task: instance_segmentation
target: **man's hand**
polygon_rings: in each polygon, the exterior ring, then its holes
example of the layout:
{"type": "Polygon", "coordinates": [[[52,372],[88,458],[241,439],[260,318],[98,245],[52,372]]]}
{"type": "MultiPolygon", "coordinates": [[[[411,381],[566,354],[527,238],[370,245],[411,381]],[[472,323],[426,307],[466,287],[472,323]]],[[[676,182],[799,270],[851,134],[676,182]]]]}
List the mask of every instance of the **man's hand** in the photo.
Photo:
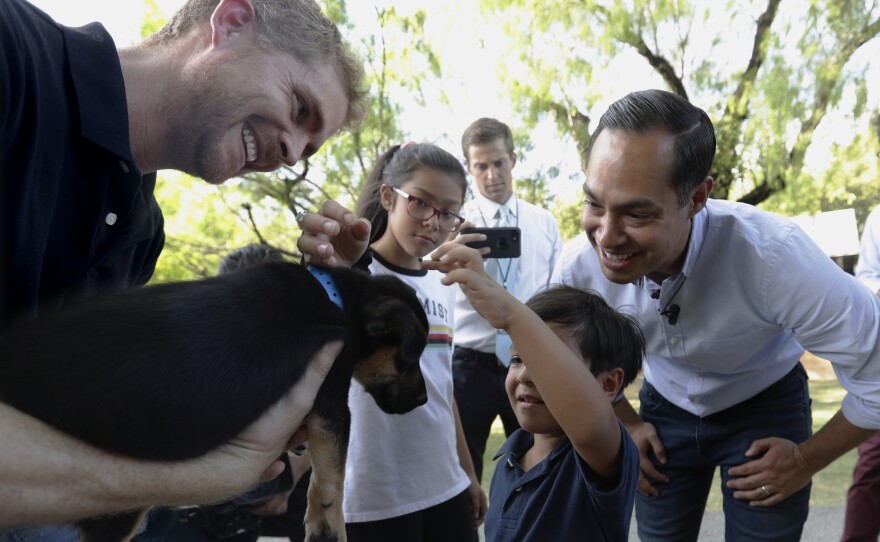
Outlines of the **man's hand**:
{"type": "MultiPolygon", "coordinates": [[[[307,432],[301,423],[311,410],[318,391],[342,347],[342,341],[334,341],[324,346],[312,360],[303,376],[283,398],[270,408],[241,434],[228,443],[219,447],[203,457],[192,461],[194,465],[211,471],[210,480],[195,481],[197,470],[182,473],[183,480],[193,484],[190,489],[198,494],[189,504],[202,504],[220,500],[247,491],[257,480],[268,481],[279,475],[283,470],[283,462],[276,460],[282,451],[296,447],[307,439],[307,432]]],[[[185,469],[188,463],[179,465],[185,469]]]]}
{"type": "Polygon", "coordinates": [[[317,213],[305,213],[298,222],[304,233],[297,242],[297,247],[307,258],[310,263],[326,267],[341,266],[351,267],[364,253],[368,247],[370,232],[370,223],[364,219],[359,219],[350,211],[332,200],[327,200],[317,213]]]}
{"type": "Polygon", "coordinates": [[[665,450],[653,424],[642,421],[625,426],[639,450],[640,456],[640,470],[637,491],[645,496],[660,496],[660,491],[650,482],[669,483],[669,478],[660,472],[654,465],[650,457],[651,451],[657,457],[661,464],[665,464],[667,459],[665,450]]]}
{"type": "Polygon", "coordinates": [[[763,507],[776,505],[807,485],[818,469],[813,468],[800,446],[789,440],[774,437],[754,441],[745,454],[748,458],[759,458],[729,469],[730,476],[738,478],[727,481],[727,486],[734,490],[734,498],[751,501],[750,506],[763,507]]]}

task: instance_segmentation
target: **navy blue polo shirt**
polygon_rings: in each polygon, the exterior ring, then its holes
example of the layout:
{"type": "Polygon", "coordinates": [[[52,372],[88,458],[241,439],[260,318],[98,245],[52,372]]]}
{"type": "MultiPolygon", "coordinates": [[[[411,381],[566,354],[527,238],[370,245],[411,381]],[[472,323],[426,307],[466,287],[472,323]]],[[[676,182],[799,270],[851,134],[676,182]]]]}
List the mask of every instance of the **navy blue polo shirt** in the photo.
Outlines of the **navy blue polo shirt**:
{"type": "Polygon", "coordinates": [[[636,445],[620,424],[623,454],[621,476],[612,488],[584,462],[567,439],[556,448],[541,462],[525,473],[519,464],[520,458],[533,446],[534,436],[520,428],[511,435],[494,458],[503,458],[496,469],[490,486],[489,507],[485,520],[486,542],[609,541],[620,541],[628,538],[639,471],[639,456],[636,445]]]}
{"type": "Polygon", "coordinates": [[[68,28],[55,23],[49,16],[22,0],[1,0],[0,5],[0,205],[2,228],[0,236],[0,333],[16,320],[32,318],[40,311],[65,304],[74,298],[102,290],[124,288],[147,283],[164,244],[163,217],[153,194],[156,174],[141,176],[131,157],[125,88],[116,47],[106,29],[96,23],[80,28],[68,28]]]}

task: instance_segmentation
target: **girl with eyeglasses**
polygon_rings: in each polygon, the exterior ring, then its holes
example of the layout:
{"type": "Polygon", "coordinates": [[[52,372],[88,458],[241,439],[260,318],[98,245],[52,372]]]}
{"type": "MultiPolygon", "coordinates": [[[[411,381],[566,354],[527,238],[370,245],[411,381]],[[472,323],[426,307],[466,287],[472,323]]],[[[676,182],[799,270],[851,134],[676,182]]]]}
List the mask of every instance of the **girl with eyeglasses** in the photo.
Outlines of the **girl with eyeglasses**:
{"type": "Polygon", "coordinates": [[[464,220],[459,214],[467,189],[464,167],[451,154],[432,144],[409,143],[391,148],[378,159],[359,197],[356,214],[371,221],[372,274],[394,274],[415,289],[430,323],[429,341],[420,361],[428,393],[427,404],[401,416],[383,413],[359,383],[352,382],[349,399],[352,414],[351,435],[346,467],[343,507],[350,542],[460,542],[474,540],[474,531],[482,522],[488,503],[476,477],[454,401],[451,365],[454,289],[441,283],[442,273],[424,270],[420,261],[460,228],[464,220]]]}

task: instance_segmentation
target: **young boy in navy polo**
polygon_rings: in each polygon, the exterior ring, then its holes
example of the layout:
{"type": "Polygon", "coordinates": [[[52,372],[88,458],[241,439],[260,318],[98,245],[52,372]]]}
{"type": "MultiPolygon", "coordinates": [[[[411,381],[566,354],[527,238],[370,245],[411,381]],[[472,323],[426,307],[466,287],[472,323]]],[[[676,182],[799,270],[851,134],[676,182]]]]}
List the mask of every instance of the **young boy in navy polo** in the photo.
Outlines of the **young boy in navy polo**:
{"type": "MultiPolygon", "coordinates": [[[[598,540],[616,541],[627,540],[639,470],[639,451],[613,412],[612,401],[639,372],[644,354],[644,339],[635,323],[608,306],[599,295],[566,286],[554,287],[535,295],[524,306],[485,274],[480,252],[451,242],[437,250],[423,266],[445,272],[445,284],[458,283],[475,309],[495,327],[506,330],[512,340],[510,368],[506,380],[507,395],[522,428],[511,435],[495,458],[502,458],[492,480],[485,524],[486,542],[568,540],[598,540]]],[[[459,236],[460,243],[479,240],[472,234],[459,236]]]]}

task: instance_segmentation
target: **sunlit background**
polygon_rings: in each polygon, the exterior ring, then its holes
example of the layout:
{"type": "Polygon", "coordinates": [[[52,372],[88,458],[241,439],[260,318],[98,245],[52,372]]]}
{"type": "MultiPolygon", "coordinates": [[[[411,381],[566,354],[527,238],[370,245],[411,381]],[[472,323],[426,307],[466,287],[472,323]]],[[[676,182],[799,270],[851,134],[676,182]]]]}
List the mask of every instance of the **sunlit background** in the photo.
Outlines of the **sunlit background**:
{"type": "MultiPolygon", "coordinates": [[[[398,138],[434,142],[460,158],[459,134],[475,118],[491,115],[509,124],[515,131],[520,159],[514,172],[521,187],[534,182],[539,189],[529,196],[552,209],[559,219],[566,239],[578,233],[576,204],[580,197],[580,159],[572,132],[562,129],[565,114],[575,112],[589,118],[591,130],[609,103],[636,89],[669,87],[634,46],[601,42],[604,29],[586,26],[584,14],[561,13],[560,2],[484,0],[327,0],[328,5],[345,6],[349,23],[342,32],[356,47],[384,47],[394,63],[396,82],[387,94],[398,107],[398,138]],[[397,18],[424,21],[418,29],[408,31],[396,22],[380,24],[380,15],[392,10],[397,18]],[[592,53],[597,60],[584,77],[566,77],[565,67],[580,62],[572,71],[583,70],[592,53]],[[569,28],[580,24],[588,36],[571,35],[569,28]],[[551,113],[555,103],[565,107],[551,113]]],[[[801,165],[792,170],[780,154],[790,153],[810,112],[798,110],[814,90],[807,57],[822,48],[835,49],[830,32],[822,31],[814,43],[801,42],[810,9],[837,9],[842,3],[786,0],[779,6],[770,46],[793,63],[788,83],[794,80],[799,102],[775,119],[771,113],[787,108],[786,99],[772,96],[772,73],[785,73],[785,66],[771,59],[761,68],[765,93],[753,99],[753,110],[767,116],[766,127],[752,121],[750,141],[738,150],[750,178],[784,178],[787,185],[759,204],[764,208],[799,218],[806,229],[812,227],[815,213],[854,207],[844,221],[847,232],[832,236],[852,246],[852,220],[860,226],[869,209],[880,202],[880,188],[866,188],[870,175],[880,185],[871,121],[880,112],[880,38],[872,37],[844,63],[847,83],[833,90],[832,102],[815,131],[811,133],[801,165]],[[775,152],[782,166],[758,155],[775,152]],[[774,130],[780,134],[773,142],[769,138],[774,130]]],[[[749,61],[757,18],[768,2],[745,0],[739,2],[635,0],[628,2],[583,2],[608,13],[608,24],[620,24],[613,11],[642,5],[647,18],[669,9],[687,11],[694,16],[669,20],[655,33],[646,32],[646,46],[667,55],[694,102],[708,111],[718,127],[726,96],[749,61]]],[[[166,213],[169,244],[157,271],[159,280],[205,275],[221,252],[255,240],[255,229],[241,210],[242,198],[234,181],[219,191],[171,172],[160,172],[159,194],[166,213]],[[205,262],[191,254],[200,251],[210,255],[205,262]],[[230,214],[237,226],[224,223],[230,214]]],[[[182,4],[182,0],[32,0],[61,23],[74,26],[100,20],[121,47],[139,41],[145,19],[166,19],[182,4]]],[[[251,215],[269,240],[290,248],[294,240],[283,235],[294,229],[289,208],[255,205],[251,215]]],[[[330,159],[311,169],[309,179],[322,186],[326,177],[351,176],[350,186],[358,186],[360,171],[327,166],[337,163],[330,159]]],[[[745,181],[731,183],[727,198],[738,199],[754,188],[745,181]]],[[[350,194],[334,185],[328,194],[350,202],[350,194]]],[[[871,19],[877,18],[880,8],[874,6],[871,19]]],[[[826,237],[833,227],[821,224],[826,237]]]]}

